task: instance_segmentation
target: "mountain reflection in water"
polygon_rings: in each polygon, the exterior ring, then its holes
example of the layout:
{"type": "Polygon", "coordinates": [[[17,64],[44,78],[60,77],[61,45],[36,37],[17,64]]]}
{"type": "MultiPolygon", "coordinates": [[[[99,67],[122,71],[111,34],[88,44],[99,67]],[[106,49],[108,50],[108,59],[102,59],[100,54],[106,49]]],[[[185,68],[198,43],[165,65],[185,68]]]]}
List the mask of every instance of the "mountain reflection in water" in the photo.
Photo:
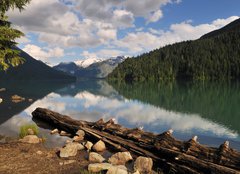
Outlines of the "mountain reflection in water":
{"type": "MultiPolygon", "coordinates": [[[[163,84],[147,83],[129,84],[121,83],[109,85],[106,81],[81,81],[73,84],[66,84],[60,88],[54,90],[45,96],[37,99],[25,109],[25,108],[18,114],[16,114],[0,125],[0,132],[6,134],[17,134],[20,125],[32,122],[30,113],[38,107],[42,107],[50,109],[60,113],[68,115],[75,119],[95,121],[101,118],[107,120],[114,117],[120,123],[127,127],[136,127],[143,126],[145,130],[159,133],[167,130],[171,128],[174,129],[174,136],[185,140],[189,139],[194,135],[198,135],[200,143],[217,146],[227,139],[230,140],[233,147],[240,149],[239,126],[236,125],[240,120],[238,113],[239,113],[237,102],[240,98],[239,89],[238,85],[196,84],[163,84]]],[[[54,136],[49,136],[48,138],[51,143],[62,137],[54,136]]],[[[44,128],[40,130],[47,132],[44,128]]]]}

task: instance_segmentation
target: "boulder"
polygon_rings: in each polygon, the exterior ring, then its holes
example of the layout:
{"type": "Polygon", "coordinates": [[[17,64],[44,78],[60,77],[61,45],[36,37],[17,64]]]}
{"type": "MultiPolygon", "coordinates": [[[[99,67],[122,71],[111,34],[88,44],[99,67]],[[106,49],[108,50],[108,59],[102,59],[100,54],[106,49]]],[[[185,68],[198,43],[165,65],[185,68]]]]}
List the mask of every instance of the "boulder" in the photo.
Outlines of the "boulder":
{"type": "Polygon", "coordinates": [[[50,132],[51,134],[55,134],[59,132],[59,130],[57,129],[55,129],[50,132]]]}
{"type": "Polygon", "coordinates": [[[107,174],[128,174],[129,173],[126,167],[122,165],[118,165],[120,166],[113,166],[110,168],[109,169],[107,172],[107,174]]]}
{"type": "Polygon", "coordinates": [[[134,164],[134,169],[135,171],[139,171],[139,173],[150,173],[152,172],[153,162],[151,158],[143,157],[141,156],[137,158],[134,164]]]}
{"type": "Polygon", "coordinates": [[[96,172],[94,173],[98,172],[102,172],[101,171],[110,169],[112,166],[111,164],[107,163],[97,163],[93,164],[89,164],[88,167],[88,171],[91,172],[96,172]]]}
{"type": "Polygon", "coordinates": [[[76,133],[76,135],[81,136],[79,137],[84,137],[85,136],[85,132],[82,130],[78,130],[76,133]]]}
{"type": "Polygon", "coordinates": [[[106,148],[106,147],[104,142],[100,140],[93,146],[93,150],[97,152],[101,152],[107,149],[106,148]]]}
{"type": "Polygon", "coordinates": [[[89,161],[93,163],[103,163],[101,162],[105,161],[105,157],[104,159],[100,154],[94,152],[90,152],[89,155],[89,161]]]}
{"type": "Polygon", "coordinates": [[[80,142],[80,141],[84,140],[84,137],[80,136],[74,136],[73,139],[74,142],[80,142]]]}
{"type": "Polygon", "coordinates": [[[1,99],[0,97],[0,103],[4,102],[3,101],[2,97],[1,99]]]}
{"type": "Polygon", "coordinates": [[[133,160],[132,156],[131,156],[130,152],[119,152],[115,154],[110,157],[108,161],[112,164],[115,165],[125,165],[125,163],[131,160],[133,160]]]}
{"type": "Polygon", "coordinates": [[[73,156],[76,156],[78,151],[79,150],[83,150],[84,148],[85,147],[81,144],[77,143],[67,143],[65,147],[60,149],[60,157],[65,158],[73,156]]]}
{"type": "Polygon", "coordinates": [[[28,129],[27,130],[27,134],[30,135],[35,135],[34,131],[32,131],[34,130],[30,128],[28,129]]]}
{"type": "Polygon", "coordinates": [[[35,135],[28,135],[26,136],[22,139],[19,140],[20,142],[34,144],[40,143],[40,139],[35,135]]]}
{"type": "Polygon", "coordinates": [[[88,149],[86,150],[89,150],[90,151],[93,145],[93,143],[89,141],[87,141],[84,146],[88,149]]]}

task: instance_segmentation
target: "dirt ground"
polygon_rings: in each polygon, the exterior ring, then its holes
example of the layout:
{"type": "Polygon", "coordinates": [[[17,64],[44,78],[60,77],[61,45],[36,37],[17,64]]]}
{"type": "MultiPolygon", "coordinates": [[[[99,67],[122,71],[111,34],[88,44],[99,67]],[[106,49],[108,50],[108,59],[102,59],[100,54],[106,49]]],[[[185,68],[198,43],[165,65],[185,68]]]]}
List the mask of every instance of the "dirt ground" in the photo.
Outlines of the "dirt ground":
{"type": "Polygon", "coordinates": [[[76,157],[66,159],[62,159],[58,157],[58,149],[49,149],[43,146],[45,144],[30,144],[22,143],[15,141],[17,142],[0,143],[0,174],[40,174],[79,174],[81,170],[87,167],[89,163],[87,159],[87,151],[79,151],[76,157]],[[71,163],[74,159],[75,162],[71,163]],[[72,164],[66,164],[70,163],[72,164]]]}

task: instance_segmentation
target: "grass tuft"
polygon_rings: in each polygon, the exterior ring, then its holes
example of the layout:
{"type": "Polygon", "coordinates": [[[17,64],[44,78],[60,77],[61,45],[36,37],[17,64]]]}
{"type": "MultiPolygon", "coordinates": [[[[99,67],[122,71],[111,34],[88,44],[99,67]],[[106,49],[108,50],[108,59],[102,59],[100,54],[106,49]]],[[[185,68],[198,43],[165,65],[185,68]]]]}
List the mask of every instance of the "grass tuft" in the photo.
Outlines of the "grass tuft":
{"type": "Polygon", "coordinates": [[[19,137],[22,138],[28,135],[28,129],[32,129],[34,133],[34,135],[38,135],[39,131],[39,130],[36,124],[26,124],[28,125],[24,125],[20,127],[20,130],[19,137]]]}

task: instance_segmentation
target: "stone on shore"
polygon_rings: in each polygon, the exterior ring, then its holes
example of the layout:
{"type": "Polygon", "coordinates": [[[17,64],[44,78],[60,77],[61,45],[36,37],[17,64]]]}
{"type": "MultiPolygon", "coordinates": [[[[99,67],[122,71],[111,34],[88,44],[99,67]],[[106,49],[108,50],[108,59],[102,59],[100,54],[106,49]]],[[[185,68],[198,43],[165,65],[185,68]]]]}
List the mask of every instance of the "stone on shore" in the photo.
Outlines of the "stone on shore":
{"type": "Polygon", "coordinates": [[[65,158],[69,157],[76,156],[78,151],[81,150],[85,149],[84,148],[84,147],[82,144],[78,143],[67,143],[65,147],[60,149],[60,157],[65,158]]]}
{"type": "Polygon", "coordinates": [[[132,156],[131,156],[130,152],[119,152],[115,154],[110,157],[108,161],[112,164],[115,165],[125,165],[125,163],[131,160],[133,160],[132,156]]]}
{"type": "Polygon", "coordinates": [[[129,173],[126,167],[122,165],[118,165],[120,166],[113,166],[110,168],[109,169],[107,172],[107,174],[128,174],[129,173]]]}
{"type": "Polygon", "coordinates": [[[32,131],[34,130],[30,128],[28,129],[27,130],[27,134],[30,135],[35,135],[34,131],[32,131]]]}
{"type": "Polygon", "coordinates": [[[106,148],[106,147],[104,142],[100,140],[93,146],[93,150],[97,152],[101,152],[107,149],[106,148]]]}
{"type": "Polygon", "coordinates": [[[32,144],[36,144],[41,142],[39,138],[35,135],[28,135],[19,140],[20,142],[32,144]]]}
{"type": "Polygon", "coordinates": [[[59,165],[68,165],[76,162],[76,160],[65,160],[67,161],[60,162],[59,165]]]}
{"type": "Polygon", "coordinates": [[[59,132],[59,130],[57,129],[55,129],[51,131],[51,134],[55,134],[59,132]]]}
{"type": "Polygon", "coordinates": [[[79,137],[84,137],[85,136],[85,132],[82,130],[78,130],[76,133],[76,135],[81,136],[79,137]]]}
{"type": "Polygon", "coordinates": [[[101,171],[110,169],[112,166],[111,164],[107,163],[96,163],[94,164],[89,164],[88,167],[88,171],[91,172],[101,172],[101,171]]]}
{"type": "Polygon", "coordinates": [[[104,159],[100,154],[94,152],[90,152],[89,155],[89,161],[93,163],[103,163],[101,162],[105,161],[105,157],[104,159]]]}
{"type": "Polygon", "coordinates": [[[93,143],[89,141],[87,141],[84,146],[88,149],[86,150],[89,150],[90,151],[93,145],[93,143]]]}
{"type": "Polygon", "coordinates": [[[134,169],[135,171],[139,171],[139,173],[151,173],[153,164],[153,162],[151,158],[143,157],[141,156],[137,158],[134,164],[134,169]]]}
{"type": "Polygon", "coordinates": [[[80,136],[74,136],[73,139],[74,142],[80,142],[80,141],[84,140],[84,137],[80,136]]]}
{"type": "Polygon", "coordinates": [[[60,136],[70,136],[72,135],[64,131],[61,131],[60,134],[60,136]]]}

